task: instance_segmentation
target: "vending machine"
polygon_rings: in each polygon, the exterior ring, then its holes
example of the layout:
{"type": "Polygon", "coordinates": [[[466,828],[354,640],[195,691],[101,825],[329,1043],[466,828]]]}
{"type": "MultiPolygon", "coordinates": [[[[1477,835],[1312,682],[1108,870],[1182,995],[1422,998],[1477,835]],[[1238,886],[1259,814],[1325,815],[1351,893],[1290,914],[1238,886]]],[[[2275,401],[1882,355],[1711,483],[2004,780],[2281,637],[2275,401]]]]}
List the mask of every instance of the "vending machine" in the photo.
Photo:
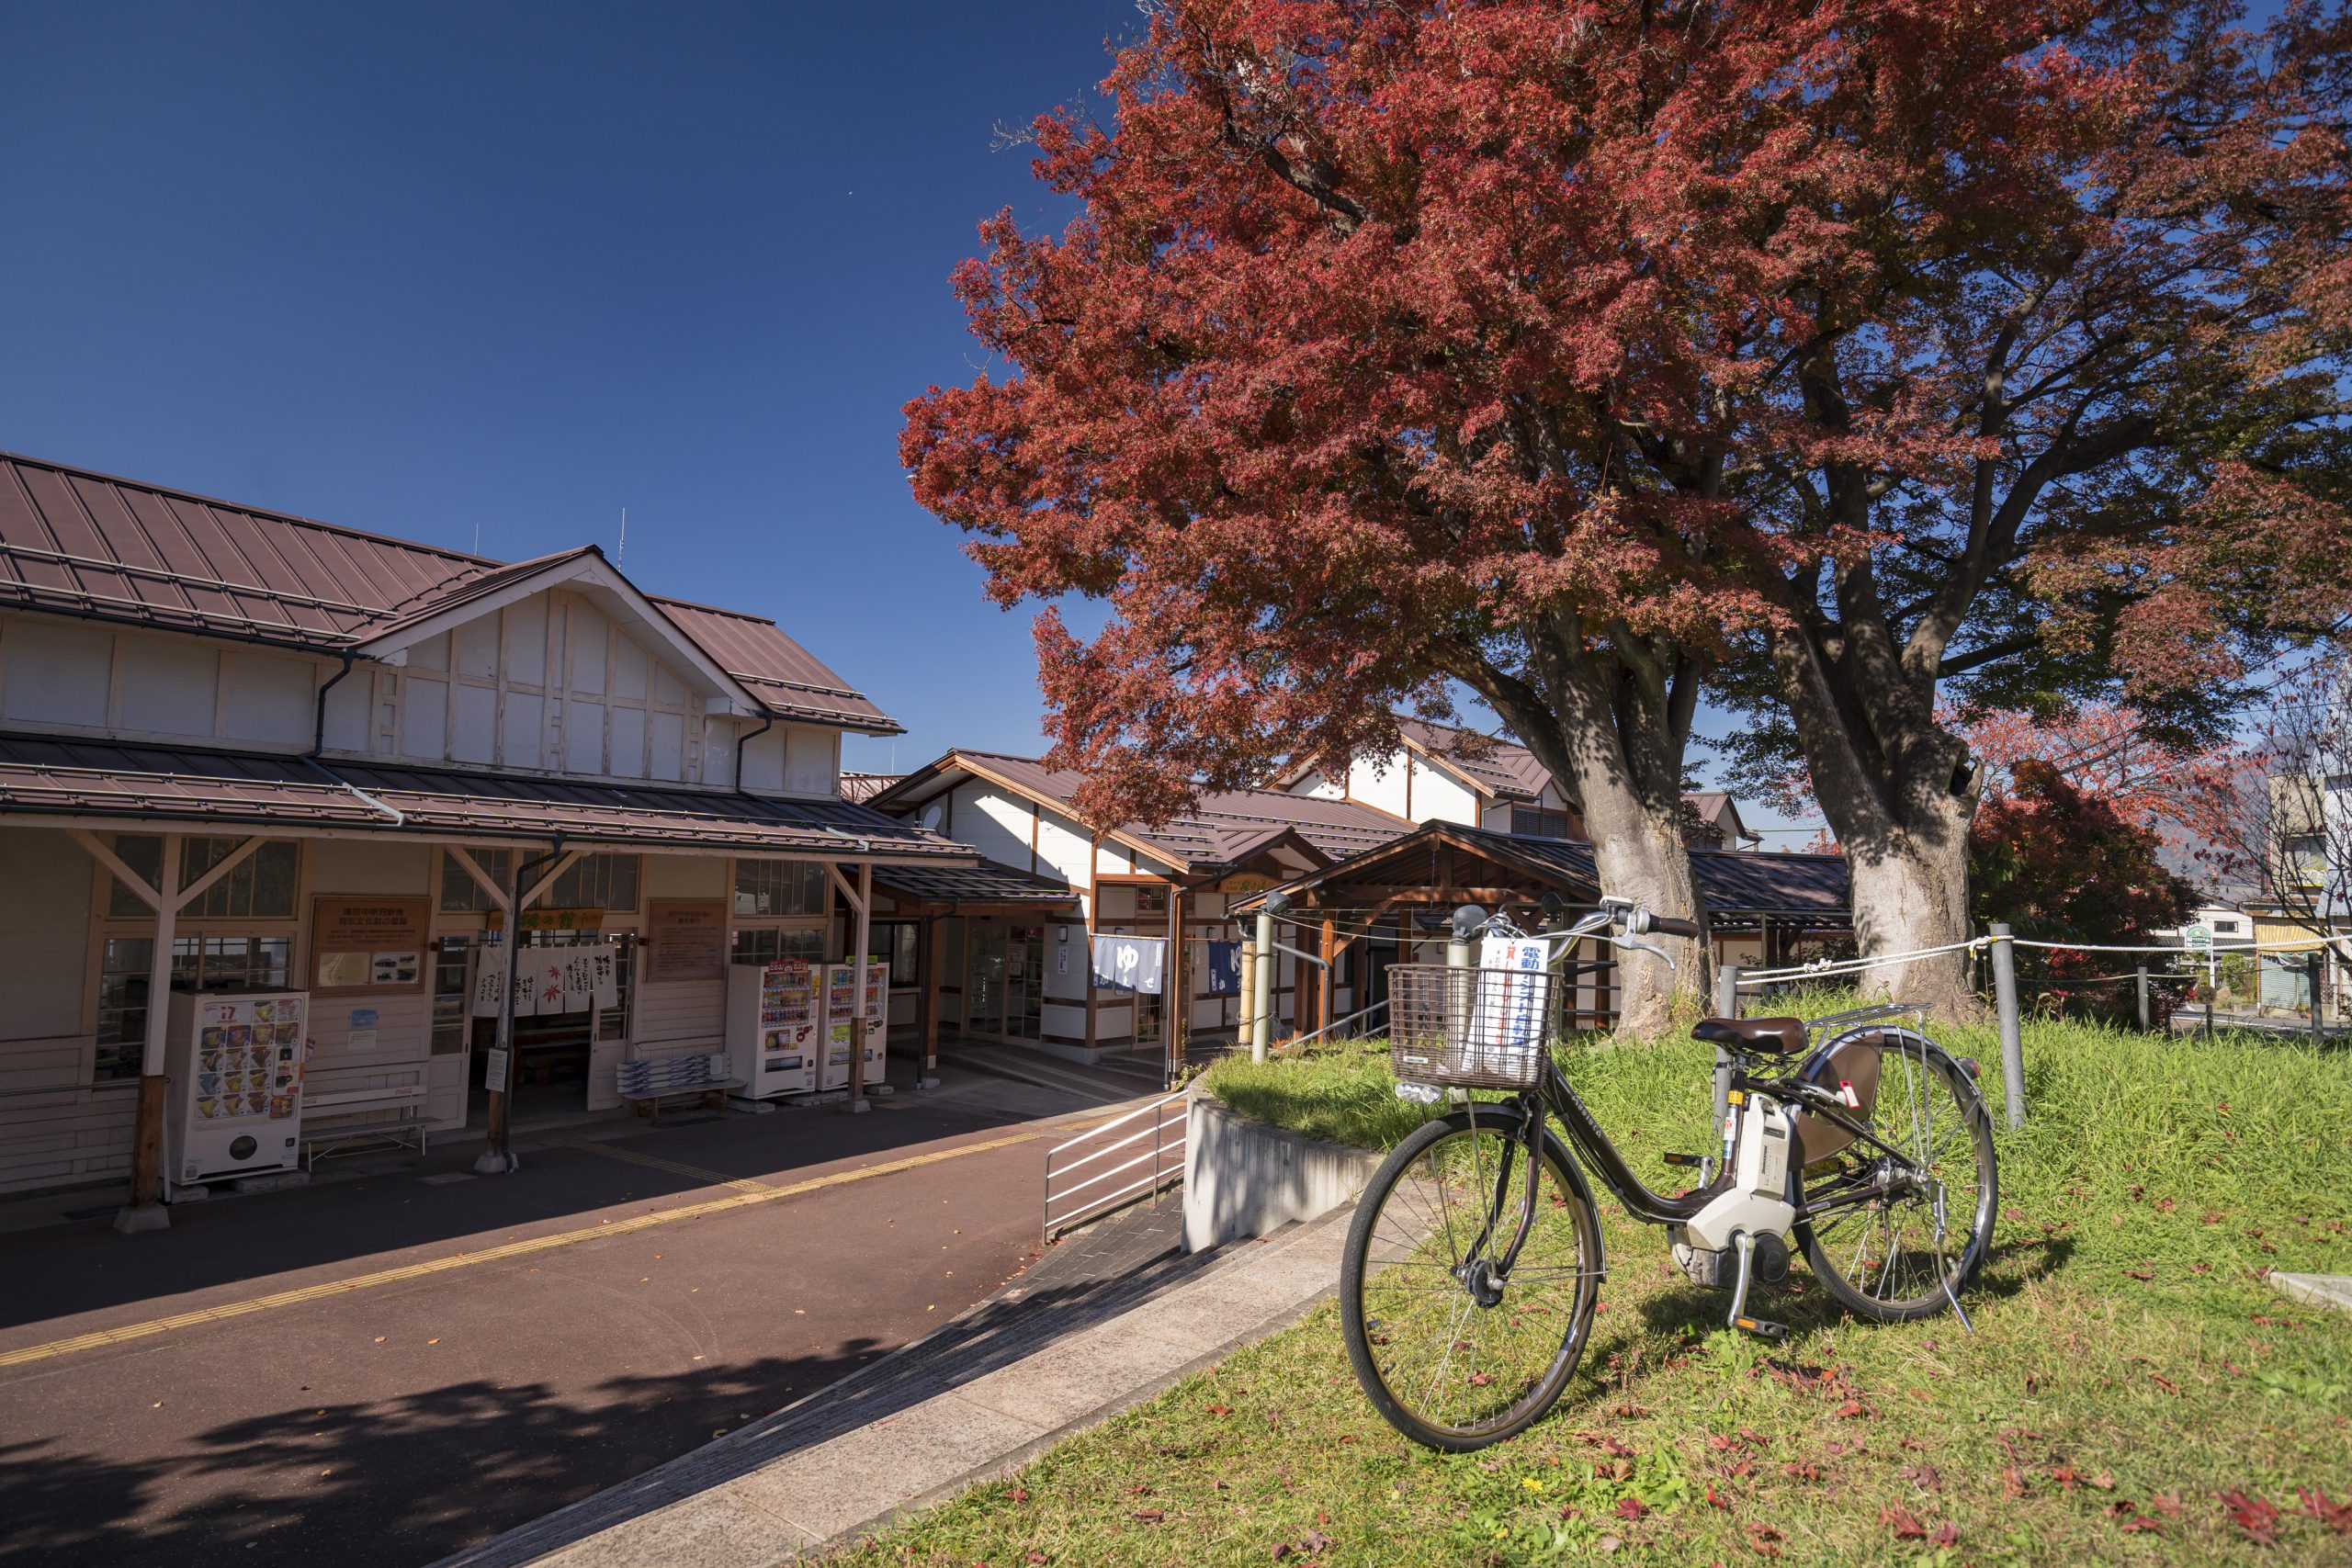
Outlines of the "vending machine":
{"type": "Polygon", "coordinates": [[[886,1060],[888,1022],[888,964],[870,961],[865,966],[865,974],[862,1013],[865,1057],[862,1081],[870,1089],[887,1084],[886,1060]]]}
{"type": "Polygon", "coordinates": [[[824,988],[821,1030],[823,1050],[820,1071],[820,1089],[826,1090],[845,1089],[850,1081],[853,1054],[858,1047],[863,1033],[857,965],[848,964],[822,965],[824,988]]]}
{"type": "Polygon", "coordinates": [[[816,979],[808,962],[786,959],[765,964],[733,964],[728,970],[726,1036],[730,1076],[746,1083],[736,1098],[759,1100],[815,1090],[820,1044],[820,1023],[816,979]]]}
{"type": "Polygon", "coordinates": [[[168,996],[164,1166],[168,1186],[299,1168],[308,994],[300,992],[173,993],[168,996]]]}

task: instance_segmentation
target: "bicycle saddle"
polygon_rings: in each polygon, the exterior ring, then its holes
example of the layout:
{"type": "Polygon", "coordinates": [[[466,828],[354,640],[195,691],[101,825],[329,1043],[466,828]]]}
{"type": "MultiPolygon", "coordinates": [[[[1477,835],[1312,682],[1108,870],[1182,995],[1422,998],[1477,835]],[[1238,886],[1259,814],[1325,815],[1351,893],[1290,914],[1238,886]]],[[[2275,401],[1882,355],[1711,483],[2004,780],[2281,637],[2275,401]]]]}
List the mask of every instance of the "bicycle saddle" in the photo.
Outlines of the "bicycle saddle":
{"type": "Polygon", "coordinates": [[[1810,1042],[1803,1021],[1792,1017],[1754,1019],[1712,1019],[1701,1021],[1692,1031],[1694,1039],[1752,1054],[1776,1055],[1803,1055],[1810,1042]]]}

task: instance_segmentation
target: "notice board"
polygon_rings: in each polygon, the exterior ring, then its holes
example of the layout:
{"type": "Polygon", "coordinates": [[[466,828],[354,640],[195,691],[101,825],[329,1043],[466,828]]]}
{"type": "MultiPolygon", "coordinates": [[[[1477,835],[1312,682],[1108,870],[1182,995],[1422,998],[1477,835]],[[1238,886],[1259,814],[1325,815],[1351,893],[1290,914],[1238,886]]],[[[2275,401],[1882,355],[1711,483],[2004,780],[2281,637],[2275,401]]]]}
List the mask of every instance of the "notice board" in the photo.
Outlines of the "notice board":
{"type": "Polygon", "coordinates": [[[650,982],[717,980],[723,978],[725,971],[728,911],[725,899],[656,899],[650,901],[646,977],[650,982]]]}
{"type": "Polygon", "coordinates": [[[326,994],[422,990],[426,983],[425,953],[430,900],[424,897],[323,896],[314,898],[311,929],[312,992],[326,994]]]}

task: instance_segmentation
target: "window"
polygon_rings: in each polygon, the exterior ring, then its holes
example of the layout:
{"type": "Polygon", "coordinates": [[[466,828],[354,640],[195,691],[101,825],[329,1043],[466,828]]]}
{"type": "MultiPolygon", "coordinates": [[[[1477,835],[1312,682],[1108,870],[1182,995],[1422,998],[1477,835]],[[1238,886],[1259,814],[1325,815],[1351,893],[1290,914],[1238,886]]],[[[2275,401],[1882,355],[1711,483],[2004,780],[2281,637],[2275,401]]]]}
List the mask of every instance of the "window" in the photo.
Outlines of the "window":
{"type": "MultiPolygon", "coordinates": [[[[179,918],[294,919],[300,852],[292,840],[270,840],[258,846],[202,894],[181,908],[179,918]]],[[[205,837],[184,840],[176,886],[184,888],[237,852],[243,839],[205,837]]],[[[113,848],[128,867],[154,886],[160,875],[163,840],[155,835],[118,835],[113,848]]],[[[118,918],[152,916],[147,904],[118,879],[112,879],[107,913],[118,918]]]]}
{"type": "Polygon", "coordinates": [[[824,867],[819,863],[738,859],[735,863],[734,914],[740,918],[823,916],[829,912],[830,905],[824,867]]]}
{"type": "MultiPolygon", "coordinates": [[[[100,1081],[140,1077],[142,1065],[153,944],[152,938],[119,937],[106,939],[102,952],[96,1055],[93,1077],[100,1081]]],[[[288,986],[292,938],[286,935],[204,935],[175,938],[169,987],[176,992],[283,988],[288,986]]]]}
{"type": "Polygon", "coordinates": [[[825,933],[821,926],[806,925],[798,926],[737,929],[732,934],[730,943],[730,963],[764,964],[781,958],[800,959],[813,964],[824,961],[825,933]]]}
{"type": "Polygon", "coordinates": [[[610,911],[632,911],[638,904],[639,856],[624,854],[584,855],[559,875],[547,895],[537,901],[539,907],[561,908],[601,908],[610,911]]]}
{"type": "MultiPolygon", "coordinates": [[[[430,1051],[435,1055],[461,1054],[466,1046],[469,999],[469,953],[474,939],[463,934],[445,934],[440,938],[434,956],[430,1051]]],[[[447,909],[447,881],[445,874],[443,908],[447,909]]]]}
{"type": "MultiPolygon", "coordinates": [[[[490,892],[456,856],[443,852],[439,907],[443,912],[487,913],[500,907],[490,892]]],[[[503,887],[511,887],[514,867],[514,852],[507,849],[478,848],[468,852],[481,869],[503,887]]]]}
{"type": "Polygon", "coordinates": [[[1163,886],[1138,886],[1136,889],[1137,917],[1155,914],[1164,917],[1169,911],[1169,889],[1163,886]]]}
{"type": "Polygon", "coordinates": [[[921,925],[910,921],[877,921],[871,927],[870,946],[873,955],[887,962],[889,969],[889,984],[893,988],[914,987],[920,984],[920,953],[921,925]]]}
{"type": "Polygon", "coordinates": [[[1566,812],[1514,807],[1511,813],[1511,832],[1516,835],[1567,840],[1575,837],[1571,818],[1566,812]]]}

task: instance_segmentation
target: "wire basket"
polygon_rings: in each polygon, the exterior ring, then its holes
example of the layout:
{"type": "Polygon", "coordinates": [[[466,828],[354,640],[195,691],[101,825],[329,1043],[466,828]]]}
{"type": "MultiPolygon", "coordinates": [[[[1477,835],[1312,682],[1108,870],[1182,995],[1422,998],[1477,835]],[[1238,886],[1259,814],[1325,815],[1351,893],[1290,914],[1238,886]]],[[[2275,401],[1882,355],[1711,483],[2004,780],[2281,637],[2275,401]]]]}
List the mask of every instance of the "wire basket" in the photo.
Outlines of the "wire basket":
{"type": "Polygon", "coordinates": [[[1462,967],[1441,964],[1398,964],[1388,967],[1392,1069],[1398,1080],[1451,1087],[1526,1089],[1540,1082],[1556,1013],[1555,976],[1549,971],[1462,967]]]}

